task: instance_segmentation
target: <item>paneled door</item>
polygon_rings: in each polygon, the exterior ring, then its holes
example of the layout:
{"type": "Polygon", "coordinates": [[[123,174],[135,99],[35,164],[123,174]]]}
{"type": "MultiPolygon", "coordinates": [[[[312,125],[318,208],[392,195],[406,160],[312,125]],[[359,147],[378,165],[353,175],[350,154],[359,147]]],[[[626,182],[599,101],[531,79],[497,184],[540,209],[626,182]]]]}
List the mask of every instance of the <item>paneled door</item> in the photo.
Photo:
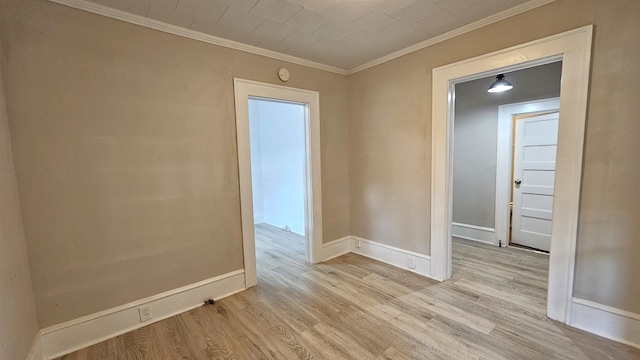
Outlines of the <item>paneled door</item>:
{"type": "Polygon", "coordinates": [[[559,112],[554,112],[546,114],[523,118],[516,120],[514,144],[514,173],[513,186],[512,243],[546,251],[550,250],[552,222],[552,217],[558,126],[559,112]]]}

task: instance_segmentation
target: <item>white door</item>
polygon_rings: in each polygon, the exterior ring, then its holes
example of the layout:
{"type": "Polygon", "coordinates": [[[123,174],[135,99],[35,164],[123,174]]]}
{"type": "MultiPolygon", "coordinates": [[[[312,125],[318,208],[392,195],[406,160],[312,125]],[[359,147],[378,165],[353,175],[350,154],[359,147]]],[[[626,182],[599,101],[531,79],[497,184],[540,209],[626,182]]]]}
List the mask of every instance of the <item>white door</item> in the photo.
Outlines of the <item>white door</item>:
{"type": "Polygon", "coordinates": [[[559,112],[529,117],[516,120],[515,133],[513,198],[512,243],[526,246],[546,251],[550,251],[555,170],[559,112]]]}

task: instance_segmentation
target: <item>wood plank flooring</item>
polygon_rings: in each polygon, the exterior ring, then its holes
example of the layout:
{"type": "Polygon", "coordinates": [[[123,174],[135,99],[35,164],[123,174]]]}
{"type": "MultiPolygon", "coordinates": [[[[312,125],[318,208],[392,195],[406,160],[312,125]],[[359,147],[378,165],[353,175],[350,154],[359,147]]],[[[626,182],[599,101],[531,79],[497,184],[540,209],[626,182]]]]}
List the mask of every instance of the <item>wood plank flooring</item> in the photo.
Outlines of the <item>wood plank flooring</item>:
{"type": "Polygon", "coordinates": [[[396,359],[640,359],[639,350],[551,321],[545,317],[548,259],[546,255],[509,248],[498,248],[456,238],[453,245],[453,279],[442,283],[354,254],[348,254],[319,265],[307,264],[304,259],[304,238],[267,225],[257,225],[258,286],[208,305],[128,333],[60,358],[65,360],[110,359],[361,359],[381,360],[396,359]]]}

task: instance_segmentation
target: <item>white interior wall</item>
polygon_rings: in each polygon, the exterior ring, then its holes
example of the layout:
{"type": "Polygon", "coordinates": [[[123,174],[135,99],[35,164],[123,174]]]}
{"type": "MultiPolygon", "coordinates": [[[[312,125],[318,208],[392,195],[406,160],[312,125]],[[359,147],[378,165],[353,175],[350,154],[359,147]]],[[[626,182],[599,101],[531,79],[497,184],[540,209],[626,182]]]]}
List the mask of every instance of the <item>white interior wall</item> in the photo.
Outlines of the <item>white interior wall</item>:
{"type": "Polygon", "coordinates": [[[250,134],[253,200],[254,210],[254,223],[263,222],[274,226],[283,228],[289,226],[292,232],[305,236],[304,198],[305,190],[305,151],[304,122],[305,110],[302,105],[254,99],[249,99],[250,134]]]}

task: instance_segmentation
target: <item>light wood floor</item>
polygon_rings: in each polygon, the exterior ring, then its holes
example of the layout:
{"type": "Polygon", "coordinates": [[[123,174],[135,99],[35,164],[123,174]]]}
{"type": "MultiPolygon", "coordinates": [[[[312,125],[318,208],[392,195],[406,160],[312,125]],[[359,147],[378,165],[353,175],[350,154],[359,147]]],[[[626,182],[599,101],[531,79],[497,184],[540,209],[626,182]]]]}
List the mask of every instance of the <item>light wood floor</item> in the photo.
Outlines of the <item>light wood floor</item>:
{"type": "Polygon", "coordinates": [[[66,360],[95,359],[379,359],[640,359],[639,350],[595,336],[550,320],[544,316],[548,259],[546,255],[508,248],[501,249],[458,239],[454,241],[454,275],[451,281],[438,283],[418,275],[354,254],[348,254],[322,264],[311,265],[304,262],[304,238],[266,225],[259,225],[257,231],[258,287],[123,335],[61,358],[66,360]]]}

